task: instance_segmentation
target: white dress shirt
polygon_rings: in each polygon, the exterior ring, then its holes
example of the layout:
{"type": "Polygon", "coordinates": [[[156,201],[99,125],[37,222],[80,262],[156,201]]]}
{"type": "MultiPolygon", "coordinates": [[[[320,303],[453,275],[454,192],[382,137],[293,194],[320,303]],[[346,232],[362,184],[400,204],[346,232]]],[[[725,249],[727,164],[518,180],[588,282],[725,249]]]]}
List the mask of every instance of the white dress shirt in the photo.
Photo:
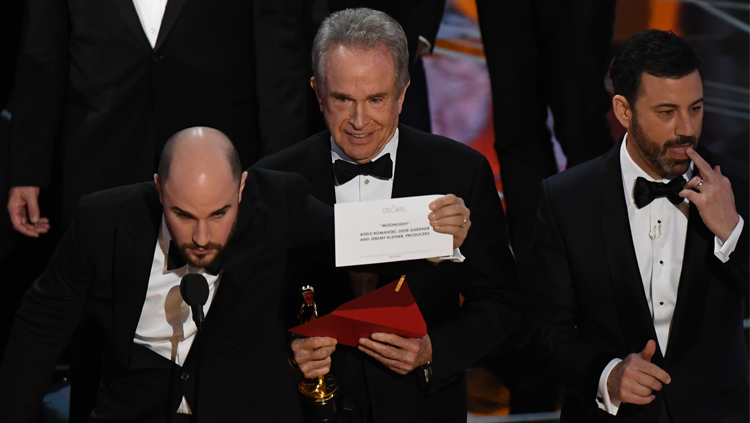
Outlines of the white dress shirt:
{"type": "MultiPolygon", "coordinates": [[[[351,180],[343,184],[335,186],[335,193],[336,203],[345,203],[382,200],[390,199],[392,195],[393,182],[393,178],[387,179],[383,179],[368,175],[357,175],[351,180]]],[[[392,138],[372,160],[373,162],[389,153],[393,164],[392,175],[396,175],[396,156],[399,140],[399,130],[397,128],[392,138]]],[[[351,163],[356,164],[354,160],[347,156],[344,152],[334,141],[332,136],[330,140],[331,148],[331,157],[332,163],[339,159],[351,163]]],[[[458,248],[454,248],[452,256],[441,257],[438,259],[461,262],[465,259],[458,248]]]]}
{"type": "MultiPolygon", "coordinates": [[[[193,342],[197,329],[192,317],[192,309],[184,302],[180,293],[180,283],[182,278],[189,273],[201,274],[206,278],[209,288],[207,303],[203,306],[204,313],[207,314],[219,284],[220,274],[216,276],[205,272],[203,268],[194,268],[188,264],[178,269],[167,270],[167,259],[171,237],[162,216],[162,223],[156,245],[146,296],[134,338],[134,343],[144,346],[178,365],[183,365],[193,342]]],[[[177,413],[192,414],[184,396],[177,413]]]]}
{"type": "Polygon", "coordinates": [[[166,8],[167,0],[133,0],[134,5],[145,33],[153,49],[154,45],[155,46],[158,36],[163,16],[166,8]]]}
{"type": "MultiPolygon", "coordinates": [[[[662,355],[666,354],[673,315],[676,303],[679,281],[681,273],[690,206],[687,199],[675,206],[666,198],[657,198],[639,210],[635,203],[633,193],[636,177],[642,177],[649,181],[668,183],[668,179],[654,180],[632,160],[625,146],[628,140],[627,133],[620,150],[623,186],[627,207],[631,233],[644,290],[662,355]]],[[[607,389],[606,382],[612,369],[622,359],[616,358],[607,365],[600,376],[597,402],[600,408],[615,416],[621,402],[611,400],[607,389]]],[[[743,226],[742,217],[725,244],[715,237],[715,256],[723,262],[727,261],[736,244],[743,226]]],[[[686,172],[682,177],[689,181],[694,171],[692,162],[686,172]]]]}

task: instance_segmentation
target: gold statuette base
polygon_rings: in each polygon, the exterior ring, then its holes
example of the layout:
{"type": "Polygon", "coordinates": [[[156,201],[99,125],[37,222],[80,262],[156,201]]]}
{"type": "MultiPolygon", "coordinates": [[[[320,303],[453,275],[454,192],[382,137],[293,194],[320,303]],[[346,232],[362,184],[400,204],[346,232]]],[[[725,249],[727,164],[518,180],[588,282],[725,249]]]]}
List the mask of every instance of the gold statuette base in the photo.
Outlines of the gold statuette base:
{"type": "Polygon", "coordinates": [[[304,379],[299,382],[298,388],[301,394],[308,398],[312,399],[316,402],[321,403],[331,400],[336,394],[338,390],[338,385],[336,380],[332,374],[327,374],[316,378],[304,379]]]}

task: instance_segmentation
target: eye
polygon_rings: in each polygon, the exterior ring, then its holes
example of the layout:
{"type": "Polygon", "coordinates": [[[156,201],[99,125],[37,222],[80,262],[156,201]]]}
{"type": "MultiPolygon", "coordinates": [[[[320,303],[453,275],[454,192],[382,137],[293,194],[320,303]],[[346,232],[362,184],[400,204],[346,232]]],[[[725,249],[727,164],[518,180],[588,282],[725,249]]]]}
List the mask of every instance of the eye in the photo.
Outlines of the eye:
{"type": "Polygon", "coordinates": [[[664,111],[659,111],[659,113],[661,116],[668,117],[672,115],[673,114],[673,110],[662,110],[664,111]]]}
{"type": "Polygon", "coordinates": [[[691,111],[695,112],[699,112],[702,108],[702,105],[698,105],[693,107],[692,106],[691,111]]]}
{"type": "Polygon", "coordinates": [[[383,99],[382,97],[376,97],[371,99],[371,102],[375,104],[379,104],[382,103],[383,99]]]}
{"type": "Polygon", "coordinates": [[[220,218],[226,215],[226,211],[221,211],[214,214],[213,217],[218,218],[220,218]]]}

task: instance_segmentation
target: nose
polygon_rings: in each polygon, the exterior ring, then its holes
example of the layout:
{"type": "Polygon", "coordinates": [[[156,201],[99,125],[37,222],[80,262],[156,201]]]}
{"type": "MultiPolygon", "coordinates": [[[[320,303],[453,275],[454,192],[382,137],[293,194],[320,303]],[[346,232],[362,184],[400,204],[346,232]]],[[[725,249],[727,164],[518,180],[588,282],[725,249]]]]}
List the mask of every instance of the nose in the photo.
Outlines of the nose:
{"type": "Polygon", "coordinates": [[[675,135],[679,136],[688,137],[695,136],[695,132],[696,126],[694,122],[692,117],[687,113],[680,113],[675,130],[675,135]]]}
{"type": "Polygon", "coordinates": [[[362,129],[369,123],[369,119],[367,115],[365,103],[358,103],[353,106],[353,110],[350,116],[349,121],[350,125],[356,130],[362,129]]]}
{"type": "Polygon", "coordinates": [[[192,240],[198,246],[205,246],[209,243],[211,239],[211,234],[207,222],[202,220],[199,220],[194,228],[192,240]]]}

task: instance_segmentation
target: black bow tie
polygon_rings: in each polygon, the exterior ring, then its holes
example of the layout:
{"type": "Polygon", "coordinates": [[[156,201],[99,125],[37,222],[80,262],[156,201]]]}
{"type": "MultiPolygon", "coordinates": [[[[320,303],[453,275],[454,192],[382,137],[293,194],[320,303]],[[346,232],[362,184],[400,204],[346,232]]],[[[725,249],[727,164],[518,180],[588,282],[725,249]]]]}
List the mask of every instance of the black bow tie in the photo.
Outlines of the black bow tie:
{"type": "Polygon", "coordinates": [[[682,190],[686,182],[684,178],[680,176],[667,183],[653,182],[649,181],[642,177],[638,177],[635,182],[634,191],[634,198],[636,205],[639,209],[649,204],[656,198],[665,197],[672,203],[676,205],[685,200],[678,195],[682,190]]]}
{"type": "MultiPolygon", "coordinates": [[[[167,263],[167,269],[169,271],[181,268],[188,264],[182,255],[177,244],[172,240],[170,240],[169,250],[168,254],[167,263]]],[[[216,276],[220,270],[220,257],[218,257],[209,267],[204,269],[206,273],[216,276]]]]}
{"type": "Polygon", "coordinates": [[[359,175],[369,175],[384,179],[391,179],[393,164],[389,154],[386,154],[379,159],[360,165],[350,163],[343,160],[336,160],[334,163],[334,170],[337,182],[340,185],[344,184],[359,175]]]}

